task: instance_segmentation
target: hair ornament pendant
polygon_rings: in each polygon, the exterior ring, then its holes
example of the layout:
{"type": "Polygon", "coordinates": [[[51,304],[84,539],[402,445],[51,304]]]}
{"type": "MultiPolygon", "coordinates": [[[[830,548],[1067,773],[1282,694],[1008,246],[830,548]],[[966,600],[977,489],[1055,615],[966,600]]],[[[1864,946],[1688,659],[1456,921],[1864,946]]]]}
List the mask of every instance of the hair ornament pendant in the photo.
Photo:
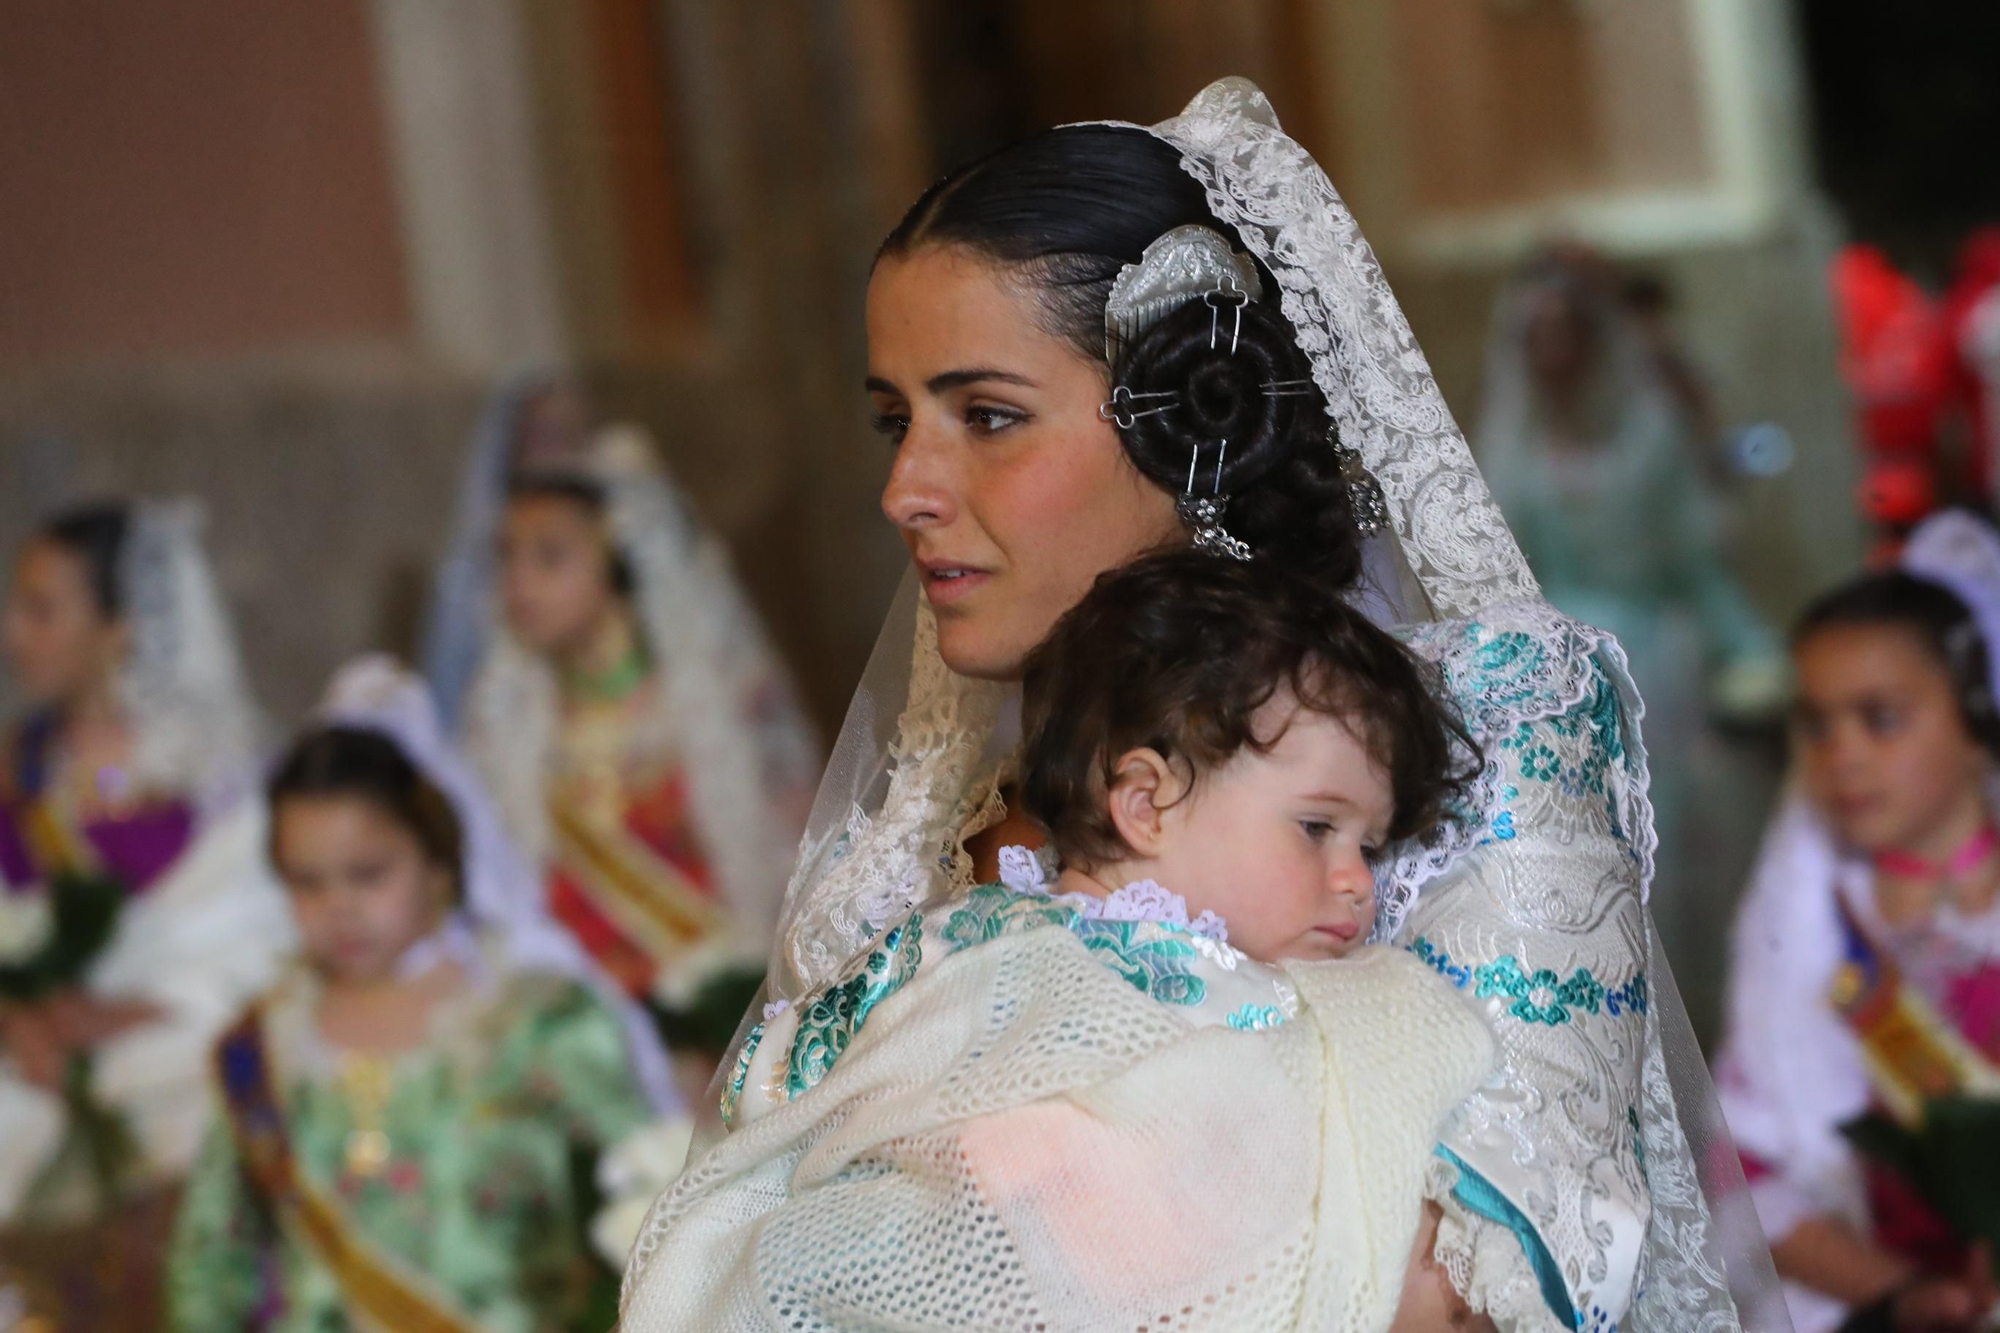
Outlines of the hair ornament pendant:
{"type": "Polygon", "coordinates": [[[1248,545],[1226,531],[1222,524],[1222,516],[1228,499],[1219,492],[1228,442],[1225,438],[1220,444],[1212,495],[1199,497],[1193,493],[1194,481],[1199,461],[1199,444],[1191,452],[1189,475],[1186,490],[1176,504],[1177,515],[1192,531],[1195,548],[1247,562],[1253,556],[1248,545]]]}
{"type": "Polygon", "coordinates": [[[1371,536],[1385,528],[1389,521],[1388,505],[1380,484],[1367,470],[1358,452],[1339,444],[1336,437],[1334,445],[1336,458],[1346,489],[1350,512],[1356,530],[1363,536],[1371,536]]]}

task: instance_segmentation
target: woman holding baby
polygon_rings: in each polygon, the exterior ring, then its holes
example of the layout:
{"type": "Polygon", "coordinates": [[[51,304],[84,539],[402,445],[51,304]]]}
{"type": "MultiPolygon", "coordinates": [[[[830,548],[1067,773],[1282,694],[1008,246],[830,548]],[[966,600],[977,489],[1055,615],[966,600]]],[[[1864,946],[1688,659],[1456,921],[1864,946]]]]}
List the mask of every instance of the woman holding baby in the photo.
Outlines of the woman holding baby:
{"type": "Polygon", "coordinates": [[[1251,84],[1225,79],[1161,126],[1077,125],[1046,132],[961,169],[925,193],[881,248],[869,289],[870,401],[895,455],[882,506],[909,544],[920,588],[893,611],[821,794],[779,926],[767,997],[723,1069],[722,1123],[648,1220],[626,1276],[625,1329],[1736,1329],[1730,1281],[1765,1280],[1755,1240],[1728,1256],[1697,1173],[1701,1078],[1669,1083],[1662,1027],[1681,1019],[1642,905],[1653,846],[1636,702],[1617,644],[1543,603],[1351,215],[1251,84]]]}

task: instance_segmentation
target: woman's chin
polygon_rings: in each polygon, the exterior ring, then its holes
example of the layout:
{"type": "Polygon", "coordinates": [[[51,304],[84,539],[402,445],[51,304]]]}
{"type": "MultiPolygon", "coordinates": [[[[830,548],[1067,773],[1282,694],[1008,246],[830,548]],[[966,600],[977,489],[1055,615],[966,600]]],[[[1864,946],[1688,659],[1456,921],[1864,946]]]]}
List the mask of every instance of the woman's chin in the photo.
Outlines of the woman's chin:
{"type": "Polygon", "coordinates": [[[972,619],[939,616],[939,654],[947,667],[958,675],[976,679],[1005,682],[1018,680],[1029,648],[1013,641],[1012,636],[998,636],[972,619]]]}

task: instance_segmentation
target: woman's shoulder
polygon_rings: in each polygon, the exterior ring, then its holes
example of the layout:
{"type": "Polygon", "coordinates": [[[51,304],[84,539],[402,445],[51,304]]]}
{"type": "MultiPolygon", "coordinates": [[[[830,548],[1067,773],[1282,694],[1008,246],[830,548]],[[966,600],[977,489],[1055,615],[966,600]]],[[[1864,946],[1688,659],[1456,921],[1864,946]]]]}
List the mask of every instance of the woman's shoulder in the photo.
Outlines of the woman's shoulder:
{"type": "Polygon", "coordinates": [[[1649,876],[1652,852],[1645,755],[1634,723],[1641,710],[1622,650],[1613,637],[1563,615],[1537,598],[1488,607],[1476,617],[1431,622],[1402,630],[1405,643],[1439,671],[1441,686],[1479,748],[1479,771],[1468,798],[1436,838],[1403,849],[1389,878],[1397,890],[1387,904],[1394,920],[1426,884],[1484,851],[1523,852],[1552,839],[1569,850],[1572,859],[1617,862],[1636,886],[1649,876]]]}
{"type": "Polygon", "coordinates": [[[1493,604],[1475,616],[1429,621],[1398,627],[1398,635],[1412,652],[1438,669],[1448,696],[1475,737],[1483,743],[1501,737],[1528,722],[1601,708],[1607,694],[1617,706],[1625,673],[1623,655],[1610,635],[1568,617],[1537,597],[1493,604]]]}

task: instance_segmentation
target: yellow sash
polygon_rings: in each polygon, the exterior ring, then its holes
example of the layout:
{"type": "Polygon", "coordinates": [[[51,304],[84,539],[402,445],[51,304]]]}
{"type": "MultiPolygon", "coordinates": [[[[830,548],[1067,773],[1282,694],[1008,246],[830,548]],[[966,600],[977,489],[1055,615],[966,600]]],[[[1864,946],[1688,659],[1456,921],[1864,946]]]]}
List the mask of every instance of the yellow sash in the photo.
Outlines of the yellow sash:
{"type": "Polygon", "coordinates": [[[1919,993],[1904,982],[1893,958],[1875,942],[1843,897],[1839,903],[1846,952],[1834,976],[1830,1000],[1859,1040],[1870,1081],[1885,1109],[1898,1121],[1913,1128],[1922,1124],[1925,1103],[1934,1099],[1959,1096],[2000,1098],[2000,1071],[1919,993]]]}
{"type": "Polygon", "coordinates": [[[624,828],[605,828],[588,820],[569,802],[555,794],[549,803],[556,855],[563,870],[625,938],[662,966],[702,941],[714,937],[727,923],[723,913],[684,872],[624,828]]]}
{"type": "Polygon", "coordinates": [[[334,1275],[346,1297],[351,1317],[373,1333],[480,1333],[478,1326],[455,1309],[454,1302],[424,1275],[371,1246],[352,1225],[344,1209],[297,1168],[265,1046],[261,1009],[254,1007],[217,1043],[216,1058],[232,1133],[250,1177],[288,1235],[334,1275]]]}

